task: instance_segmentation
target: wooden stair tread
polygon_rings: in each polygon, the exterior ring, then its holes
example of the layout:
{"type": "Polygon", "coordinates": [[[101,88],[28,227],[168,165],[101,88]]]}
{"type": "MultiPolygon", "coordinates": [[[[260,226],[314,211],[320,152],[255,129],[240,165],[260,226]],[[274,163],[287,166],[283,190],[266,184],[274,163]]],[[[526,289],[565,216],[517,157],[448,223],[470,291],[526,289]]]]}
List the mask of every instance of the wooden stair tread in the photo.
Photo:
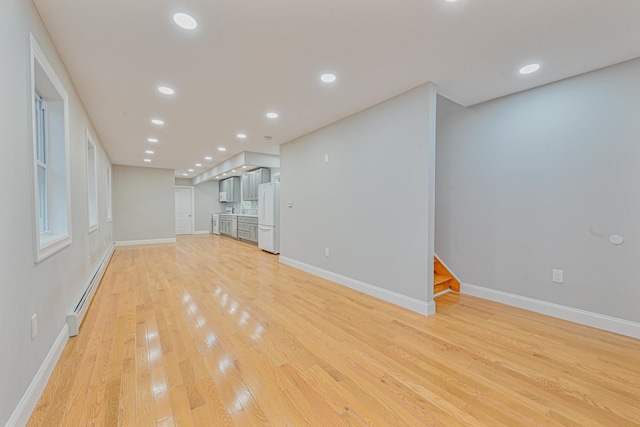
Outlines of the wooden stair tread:
{"type": "Polygon", "coordinates": [[[452,277],[450,276],[435,274],[434,275],[434,285],[437,285],[442,284],[452,279],[452,277]]]}
{"type": "Polygon", "coordinates": [[[437,256],[434,256],[434,293],[439,293],[438,289],[443,290],[450,289],[456,292],[460,292],[460,282],[455,277],[442,263],[437,256]],[[439,284],[443,284],[446,285],[443,289],[439,284]]]}

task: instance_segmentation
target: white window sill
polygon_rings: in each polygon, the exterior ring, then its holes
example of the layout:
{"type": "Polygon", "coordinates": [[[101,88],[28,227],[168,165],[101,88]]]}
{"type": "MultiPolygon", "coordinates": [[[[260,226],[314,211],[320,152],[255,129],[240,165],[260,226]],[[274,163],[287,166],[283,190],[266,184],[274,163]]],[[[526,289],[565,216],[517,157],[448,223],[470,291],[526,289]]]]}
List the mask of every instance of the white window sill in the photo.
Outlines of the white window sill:
{"type": "Polygon", "coordinates": [[[37,252],[35,262],[38,263],[51,256],[70,245],[72,240],[70,235],[66,234],[64,235],[54,234],[48,234],[40,236],[39,248],[37,252]]]}

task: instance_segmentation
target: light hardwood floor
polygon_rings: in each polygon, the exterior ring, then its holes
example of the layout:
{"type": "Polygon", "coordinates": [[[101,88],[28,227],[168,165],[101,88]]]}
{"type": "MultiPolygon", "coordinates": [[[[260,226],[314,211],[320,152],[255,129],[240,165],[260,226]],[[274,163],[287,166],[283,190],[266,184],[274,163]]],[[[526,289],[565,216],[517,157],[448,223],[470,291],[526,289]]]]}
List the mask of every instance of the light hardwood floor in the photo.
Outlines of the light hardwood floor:
{"type": "Polygon", "coordinates": [[[640,426],[640,341],[452,292],[437,299],[437,315],[424,317],[278,263],[277,258],[252,246],[215,235],[179,237],[176,244],[117,248],[78,336],[70,340],[28,425],[33,426],[255,426],[426,426],[430,425],[507,426],[640,426]]]}

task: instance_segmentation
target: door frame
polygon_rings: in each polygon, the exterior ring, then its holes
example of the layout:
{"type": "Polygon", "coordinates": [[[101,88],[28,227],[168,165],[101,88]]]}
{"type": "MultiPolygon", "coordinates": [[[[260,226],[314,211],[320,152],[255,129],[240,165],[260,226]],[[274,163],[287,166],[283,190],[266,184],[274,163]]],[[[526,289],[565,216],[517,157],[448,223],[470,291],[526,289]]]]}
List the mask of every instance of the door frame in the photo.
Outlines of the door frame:
{"type": "Polygon", "coordinates": [[[191,206],[191,231],[190,235],[193,235],[195,232],[195,213],[194,186],[176,185],[174,187],[174,234],[175,232],[175,218],[176,214],[175,209],[175,189],[186,189],[190,190],[191,206]]]}

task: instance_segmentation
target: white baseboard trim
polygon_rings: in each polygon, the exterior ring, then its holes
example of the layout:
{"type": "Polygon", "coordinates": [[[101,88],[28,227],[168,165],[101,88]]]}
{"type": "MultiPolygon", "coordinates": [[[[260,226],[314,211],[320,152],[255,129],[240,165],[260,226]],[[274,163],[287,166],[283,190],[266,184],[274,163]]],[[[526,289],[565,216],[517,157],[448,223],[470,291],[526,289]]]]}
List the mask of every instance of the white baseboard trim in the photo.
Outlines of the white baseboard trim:
{"type": "Polygon", "coordinates": [[[200,231],[196,231],[192,234],[196,235],[201,235],[208,234],[212,233],[208,230],[204,230],[200,231]]]}
{"type": "Polygon", "coordinates": [[[25,426],[37,405],[38,401],[44,390],[69,338],[68,330],[68,326],[65,324],[52,346],[38,371],[7,423],[5,427],[25,426]]]}
{"type": "Polygon", "coordinates": [[[120,241],[116,241],[115,244],[116,246],[120,246],[143,245],[153,244],[168,243],[176,243],[176,238],[155,239],[137,240],[120,241]]]}
{"type": "Polygon", "coordinates": [[[612,332],[631,337],[640,339],[640,323],[633,322],[583,310],[509,293],[469,284],[461,283],[461,293],[470,295],[516,307],[543,314],[580,324],[612,332]]]}
{"type": "Polygon", "coordinates": [[[435,301],[423,301],[391,291],[351,278],[329,271],[280,255],[279,262],[304,271],[374,297],[424,315],[430,315],[435,314],[435,301]]]}

